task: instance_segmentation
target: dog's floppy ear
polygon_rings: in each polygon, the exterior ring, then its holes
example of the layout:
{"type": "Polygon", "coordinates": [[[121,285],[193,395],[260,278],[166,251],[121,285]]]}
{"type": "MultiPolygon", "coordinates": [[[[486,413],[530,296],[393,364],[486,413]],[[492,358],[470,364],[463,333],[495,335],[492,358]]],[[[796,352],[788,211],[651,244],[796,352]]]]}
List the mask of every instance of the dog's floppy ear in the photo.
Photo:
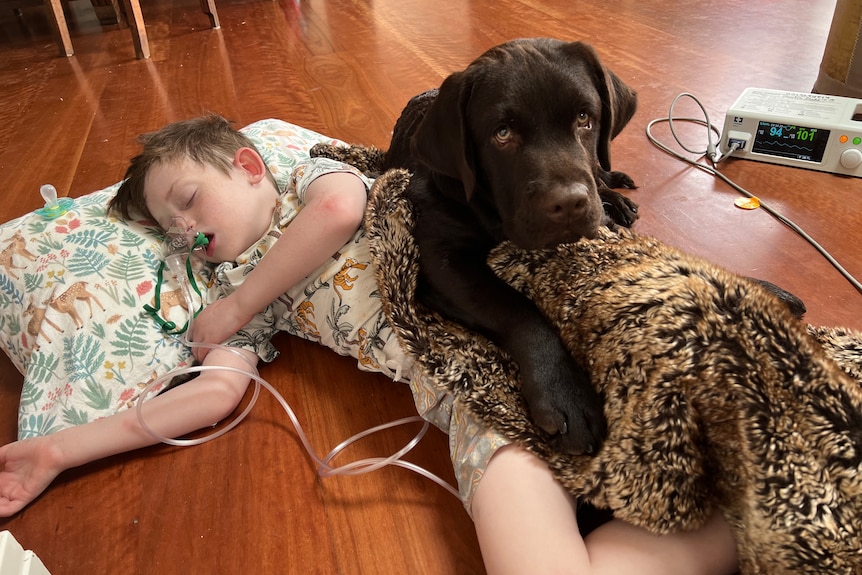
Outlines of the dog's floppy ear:
{"type": "Polygon", "coordinates": [[[472,92],[472,75],[469,69],[449,75],[441,85],[435,101],[431,104],[412,138],[411,147],[413,156],[434,171],[459,180],[463,183],[467,201],[471,196],[475,186],[474,159],[474,146],[467,123],[467,110],[472,92]]]}
{"type": "Polygon", "coordinates": [[[606,170],[611,170],[610,155],[610,142],[625,126],[635,113],[637,104],[637,93],[628,86],[614,73],[603,65],[594,49],[589,45],[579,42],[573,42],[566,45],[565,49],[571,58],[577,58],[586,63],[590,67],[595,85],[599,92],[602,102],[602,110],[600,122],[600,135],[597,153],[601,167],[606,170]]]}

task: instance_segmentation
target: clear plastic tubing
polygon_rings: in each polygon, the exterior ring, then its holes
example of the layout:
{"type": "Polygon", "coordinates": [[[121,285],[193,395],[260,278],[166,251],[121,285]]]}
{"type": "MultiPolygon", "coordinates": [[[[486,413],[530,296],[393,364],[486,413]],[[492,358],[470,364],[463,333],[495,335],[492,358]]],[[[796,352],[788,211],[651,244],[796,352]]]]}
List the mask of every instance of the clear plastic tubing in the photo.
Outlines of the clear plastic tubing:
{"type": "MultiPolygon", "coordinates": [[[[417,416],[411,416],[380,425],[357,434],[341,443],[322,458],[316,453],[290,405],[272,385],[261,377],[255,365],[249,363],[249,370],[223,366],[193,366],[176,369],[149,383],[139,396],[135,407],[138,422],[145,431],[160,442],[177,446],[191,446],[201,444],[221,436],[234,428],[248,415],[258,399],[261,387],[266,388],[276,399],[290,419],[303,446],[317,466],[318,476],[325,477],[340,475],[357,475],[371,472],[391,464],[408,469],[433,481],[461,500],[459,492],[447,482],[426,470],[401,458],[416,446],[428,430],[430,423],[417,416]],[[212,370],[220,370],[238,373],[248,377],[254,382],[252,395],[246,407],[235,419],[220,429],[206,436],[194,439],[175,439],[162,436],[147,424],[143,411],[146,397],[174,377],[185,374],[202,372],[212,370]],[[424,424],[416,436],[397,452],[388,457],[367,458],[335,467],[331,465],[332,460],[346,448],[357,441],[375,433],[394,427],[415,422],[424,424]]],[[[186,276],[185,254],[171,254],[166,259],[166,264],[180,283],[187,303],[187,309],[194,310],[194,303],[189,282],[186,276]]],[[[227,346],[190,341],[189,335],[193,330],[194,314],[190,314],[188,329],[181,339],[186,346],[228,350],[248,360],[235,349],[227,346]]]]}

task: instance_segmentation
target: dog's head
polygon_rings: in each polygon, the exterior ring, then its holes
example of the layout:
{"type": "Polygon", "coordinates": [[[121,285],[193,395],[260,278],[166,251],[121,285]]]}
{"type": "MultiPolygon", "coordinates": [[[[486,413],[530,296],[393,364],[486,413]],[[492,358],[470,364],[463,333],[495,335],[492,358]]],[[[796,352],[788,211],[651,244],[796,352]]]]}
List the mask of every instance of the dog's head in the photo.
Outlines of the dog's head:
{"type": "Polygon", "coordinates": [[[483,210],[494,205],[505,237],[525,248],[542,247],[593,235],[604,220],[596,176],[599,167],[610,170],[610,143],[634,114],[637,95],[600,62],[596,52],[587,44],[547,39],[525,39],[508,42],[486,52],[464,70],[447,77],[412,139],[412,154],[429,169],[462,182],[466,200],[476,209],[483,210]]]}

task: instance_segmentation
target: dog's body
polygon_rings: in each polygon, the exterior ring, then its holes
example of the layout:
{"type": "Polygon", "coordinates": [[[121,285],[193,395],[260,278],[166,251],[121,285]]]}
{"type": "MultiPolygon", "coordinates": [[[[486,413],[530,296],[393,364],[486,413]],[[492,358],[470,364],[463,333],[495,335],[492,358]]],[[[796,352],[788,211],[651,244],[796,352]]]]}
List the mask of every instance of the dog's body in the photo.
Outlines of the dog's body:
{"type": "Polygon", "coordinates": [[[576,366],[557,335],[531,302],[494,276],[485,263],[490,249],[507,239],[524,248],[540,248],[594,236],[599,226],[609,223],[608,216],[627,227],[637,218],[637,206],[608,186],[634,187],[627,175],[610,171],[609,143],[635,113],[636,94],[601,64],[590,46],[547,39],[515,40],[487,51],[463,71],[449,76],[439,89],[414,98],[397,121],[384,168],[406,167],[414,173],[407,193],[416,210],[415,232],[420,249],[420,282],[418,297],[432,308],[480,332],[505,349],[519,366],[523,392],[535,422],[557,438],[560,449],[578,453],[597,450],[606,430],[601,403],[584,370],[576,366]]]}

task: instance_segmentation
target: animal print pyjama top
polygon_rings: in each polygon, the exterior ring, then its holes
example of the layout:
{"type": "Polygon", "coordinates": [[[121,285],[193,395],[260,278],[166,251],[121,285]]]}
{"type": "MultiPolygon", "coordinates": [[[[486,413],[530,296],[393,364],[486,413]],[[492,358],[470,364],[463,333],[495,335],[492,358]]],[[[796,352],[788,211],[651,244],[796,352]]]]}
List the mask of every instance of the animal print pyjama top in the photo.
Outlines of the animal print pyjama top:
{"type": "MultiPolygon", "coordinates": [[[[395,380],[409,382],[417,409],[422,417],[448,434],[451,456],[460,493],[468,513],[475,490],[492,454],[509,442],[463,410],[453,408],[453,396],[446,390],[438,387],[416,368],[413,361],[401,348],[384,315],[378,293],[372,261],[363,229],[359,229],[343,248],[302,282],[285,293],[227,341],[228,345],[249,349],[266,362],[274,360],[279,353],[270,341],[277,332],[282,331],[325,345],[340,354],[355,357],[361,370],[384,373],[395,380]]],[[[308,185],[320,175],[336,172],[355,173],[370,190],[371,182],[351,166],[323,158],[313,158],[297,165],[280,194],[270,230],[234,262],[222,263],[216,267],[209,301],[232,294],[279,238],[282,232],[303,208],[308,185]]]]}

